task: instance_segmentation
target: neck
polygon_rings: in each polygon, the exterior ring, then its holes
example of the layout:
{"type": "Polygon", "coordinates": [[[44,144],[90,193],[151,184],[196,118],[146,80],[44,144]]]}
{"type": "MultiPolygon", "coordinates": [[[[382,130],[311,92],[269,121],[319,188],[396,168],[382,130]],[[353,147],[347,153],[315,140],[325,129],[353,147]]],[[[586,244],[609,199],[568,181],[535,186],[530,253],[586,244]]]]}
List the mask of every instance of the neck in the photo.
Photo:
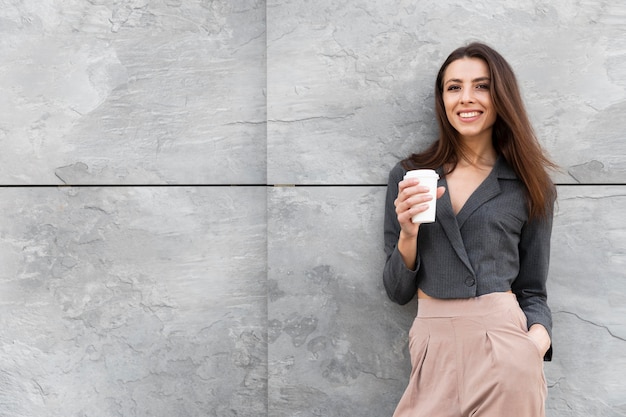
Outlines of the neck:
{"type": "Polygon", "coordinates": [[[491,141],[492,140],[478,142],[474,141],[463,141],[464,146],[460,153],[459,164],[480,167],[491,167],[495,164],[497,157],[497,153],[491,141]]]}

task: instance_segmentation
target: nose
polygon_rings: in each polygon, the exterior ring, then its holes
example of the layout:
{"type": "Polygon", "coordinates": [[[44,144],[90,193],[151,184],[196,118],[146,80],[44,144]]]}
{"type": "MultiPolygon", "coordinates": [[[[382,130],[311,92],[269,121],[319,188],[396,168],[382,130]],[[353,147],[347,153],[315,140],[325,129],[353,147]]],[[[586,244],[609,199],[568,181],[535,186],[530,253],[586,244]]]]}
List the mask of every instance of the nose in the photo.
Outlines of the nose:
{"type": "Polygon", "coordinates": [[[461,95],[461,102],[464,103],[470,103],[474,101],[474,92],[473,88],[469,87],[465,87],[467,88],[463,88],[461,95]]]}

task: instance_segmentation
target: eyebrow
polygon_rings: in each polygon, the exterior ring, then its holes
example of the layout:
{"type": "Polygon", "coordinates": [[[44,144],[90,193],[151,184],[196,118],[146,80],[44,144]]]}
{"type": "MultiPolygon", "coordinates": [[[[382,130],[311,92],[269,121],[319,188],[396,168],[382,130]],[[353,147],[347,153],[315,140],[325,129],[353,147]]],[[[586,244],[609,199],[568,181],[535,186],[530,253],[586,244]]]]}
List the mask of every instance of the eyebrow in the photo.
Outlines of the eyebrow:
{"type": "MultiPolygon", "coordinates": [[[[472,83],[487,81],[491,81],[489,77],[479,77],[472,80],[472,83]]],[[[462,80],[460,79],[450,79],[443,84],[446,85],[452,82],[457,83],[462,83],[462,80]]]]}

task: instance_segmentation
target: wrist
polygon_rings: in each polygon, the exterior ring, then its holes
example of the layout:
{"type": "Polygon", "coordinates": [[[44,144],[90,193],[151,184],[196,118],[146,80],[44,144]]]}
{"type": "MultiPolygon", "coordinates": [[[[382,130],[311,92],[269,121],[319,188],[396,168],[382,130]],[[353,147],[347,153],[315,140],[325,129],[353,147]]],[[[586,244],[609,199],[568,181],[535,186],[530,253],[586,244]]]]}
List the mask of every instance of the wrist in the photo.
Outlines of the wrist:
{"type": "Polygon", "coordinates": [[[403,229],[400,231],[399,238],[399,242],[416,242],[419,227],[417,227],[414,234],[408,232],[403,229]]]}
{"type": "Polygon", "coordinates": [[[412,236],[405,233],[401,232],[398,241],[397,248],[404,262],[406,267],[410,270],[415,270],[416,266],[417,250],[417,235],[412,236]]]}
{"type": "Polygon", "coordinates": [[[544,326],[538,323],[536,323],[530,326],[528,333],[529,335],[533,339],[540,348],[544,354],[549,349],[551,344],[551,340],[548,332],[544,326]]]}

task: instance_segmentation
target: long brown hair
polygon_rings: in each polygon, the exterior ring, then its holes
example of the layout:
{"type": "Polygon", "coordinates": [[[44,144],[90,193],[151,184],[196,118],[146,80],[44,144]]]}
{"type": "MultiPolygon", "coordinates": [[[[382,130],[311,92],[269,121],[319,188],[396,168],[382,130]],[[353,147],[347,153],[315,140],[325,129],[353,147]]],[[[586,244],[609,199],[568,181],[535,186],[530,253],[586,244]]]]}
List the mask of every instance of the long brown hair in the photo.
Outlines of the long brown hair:
{"type": "Polygon", "coordinates": [[[491,81],[491,96],[497,115],[496,121],[493,127],[492,140],[497,154],[503,156],[525,186],[529,210],[530,219],[542,218],[548,215],[552,202],[556,195],[556,190],[546,169],[557,169],[556,165],[546,156],[534,132],[526,111],[513,70],[507,62],[497,51],[482,43],[471,43],[452,52],[441,66],[436,79],[435,90],[435,103],[439,132],[438,140],[423,152],[414,154],[402,162],[405,169],[447,167],[445,174],[452,172],[465,151],[457,132],[447,119],[443,98],[443,79],[445,71],[452,62],[462,58],[478,58],[484,61],[489,69],[491,81]]]}

